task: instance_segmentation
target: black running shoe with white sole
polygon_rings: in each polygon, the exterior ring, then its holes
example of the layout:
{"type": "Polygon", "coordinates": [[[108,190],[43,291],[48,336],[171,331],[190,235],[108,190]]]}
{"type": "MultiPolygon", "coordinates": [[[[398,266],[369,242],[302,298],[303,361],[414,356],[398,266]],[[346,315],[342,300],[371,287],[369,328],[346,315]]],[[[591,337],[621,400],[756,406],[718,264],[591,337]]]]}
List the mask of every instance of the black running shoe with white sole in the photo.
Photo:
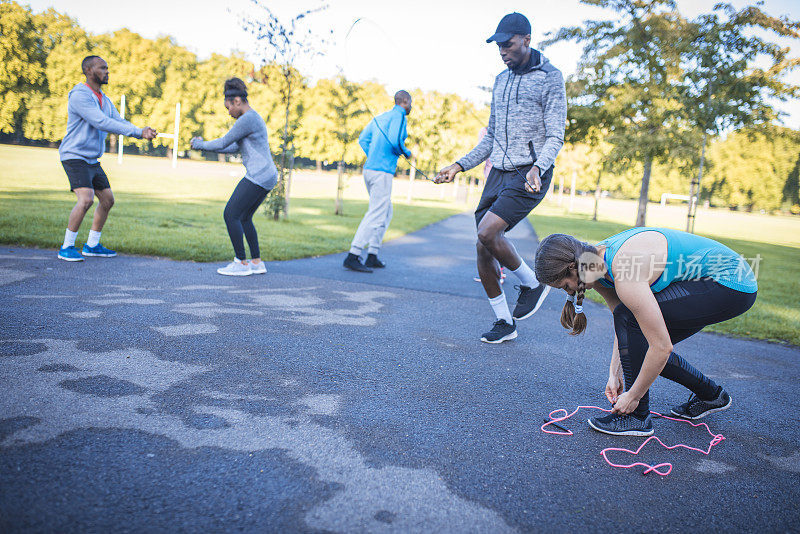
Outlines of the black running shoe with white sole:
{"type": "Polygon", "coordinates": [[[483,334],[480,340],[487,343],[501,343],[505,341],[513,339],[518,336],[515,322],[512,318],[512,324],[510,324],[503,319],[499,319],[494,323],[493,327],[490,331],[483,334]]]}
{"type": "Polygon", "coordinates": [[[594,430],[611,435],[628,436],[651,436],[654,432],[651,415],[641,418],[632,414],[610,414],[603,417],[595,417],[588,419],[588,423],[594,430]]]}
{"type": "Polygon", "coordinates": [[[514,287],[519,289],[519,294],[515,308],[512,315],[515,320],[523,320],[533,315],[538,310],[550,291],[550,286],[542,284],[534,288],[522,285],[514,287]]]}
{"type": "Polygon", "coordinates": [[[720,391],[715,399],[706,401],[701,399],[693,393],[690,397],[688,401],[676,407],[671,409],[672,415],[686,419],[693,420],[700,419],[712,413],[723,411],[730,407],[732,400],[730,396],[725,390],[720,387],[720,391]]]}

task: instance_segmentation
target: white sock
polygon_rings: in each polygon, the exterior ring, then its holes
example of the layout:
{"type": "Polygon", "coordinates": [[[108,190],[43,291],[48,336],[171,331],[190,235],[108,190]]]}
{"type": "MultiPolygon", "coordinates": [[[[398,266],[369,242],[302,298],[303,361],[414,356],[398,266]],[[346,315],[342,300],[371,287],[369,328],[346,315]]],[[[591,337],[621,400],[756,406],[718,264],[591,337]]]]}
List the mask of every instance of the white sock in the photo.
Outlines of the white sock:
{"type": "Polygon", "coordinates": [[[100,241],[101,233],[102,232],[91,230],[90,229],[86,244],[90,247],[94,247],[98,245],[100,241]]]}
{"type": "Polygon", "coordinates": [[[243,263],[243,260],[241,260],[236,257],[234,257],[234,263],[241,264],[243,263]]]}
{"type": "Polygon", "coordinates": [[[73,232],[67,229],[65,235],[63,246],[62,249],[70,246],[74,246],[78,233],[79,232],[73,232]]]}
{"type": "Polygon", "coordinates": [[[501,291],[501,293],[498,297],[488,299],[498,320],[503,318],[507,323],[512,324],[513,321],[510,310],[507,303],[505,295],[501,291]]]}
{"type": "Polygon", "coordinates": [[[510,271],[515,274],[520,281],[522,285],[532,288],[538,287],[539,283],[534,272],[523,260],[518,268],[518,269],[510,271]]]}

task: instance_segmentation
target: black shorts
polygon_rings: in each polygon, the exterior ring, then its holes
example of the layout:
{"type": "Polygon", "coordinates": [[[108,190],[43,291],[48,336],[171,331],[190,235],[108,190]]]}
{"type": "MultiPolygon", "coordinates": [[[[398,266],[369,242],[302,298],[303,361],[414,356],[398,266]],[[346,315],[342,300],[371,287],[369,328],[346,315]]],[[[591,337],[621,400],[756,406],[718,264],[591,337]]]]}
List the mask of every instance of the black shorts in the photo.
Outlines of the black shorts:
{"type": "Polygon", "coordinates": [[[101,190],[110,188],[110,184],[106,175],[99,163],[90,164],[85,161],[78,159],[69,159],[61,162],[66,173],[70,184],[70,190],[73,191],[77,188],[91,188],[95,190],[101,190]]]}
{"type": "Polygon", "coordinates": [[[542,200],[548,191],[553,174],[553,167],[549,168],[541,177],[541,187],[538,192],[530,193],[525,190],[524,178],[533,165],[518,166],[519,173],[514,170],[508,171],[492,168],[486,181],[481,198],[475,212],[476,227],[489,210],[509,224],[505,230],[510,230],[530,213],[542,200]]]}

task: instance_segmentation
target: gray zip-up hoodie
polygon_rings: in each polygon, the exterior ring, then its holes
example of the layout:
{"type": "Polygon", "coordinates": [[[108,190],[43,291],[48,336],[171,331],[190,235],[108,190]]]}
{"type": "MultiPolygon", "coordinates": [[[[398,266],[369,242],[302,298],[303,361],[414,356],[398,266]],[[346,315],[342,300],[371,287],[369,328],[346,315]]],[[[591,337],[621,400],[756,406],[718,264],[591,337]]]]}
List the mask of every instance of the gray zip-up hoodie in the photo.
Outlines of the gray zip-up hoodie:
{"type": "Polygon", "coordinates": [[[68,110],[67,131],[59,146],[60,160],[80,159],[92,164],[96,163],[104,151],[107,133],[119,134],[138,138],[142,138],[142,129],[135,126],[122,118],[112,102],[102,91],[102,105],[89,86],[84,83],[79,83],[70,90],[68,98],[68,110]]]}
{"type": "Polygon", "coordinates": [[[491,164],[498,169],[510,171],[517,167],[533,163],[528,144],[532,140],[537,154],[536,166],[544,173],[553,166],[557,155],[563,145],[567,111],[565,85],[562,74],[539,52],[532,49],[529,63],[515,71],[505,70],[497,76],[494,84],[491,111],[486,134],[475,148],[456,162],[465,170],[473,168],[491,156],[491,164]]]}

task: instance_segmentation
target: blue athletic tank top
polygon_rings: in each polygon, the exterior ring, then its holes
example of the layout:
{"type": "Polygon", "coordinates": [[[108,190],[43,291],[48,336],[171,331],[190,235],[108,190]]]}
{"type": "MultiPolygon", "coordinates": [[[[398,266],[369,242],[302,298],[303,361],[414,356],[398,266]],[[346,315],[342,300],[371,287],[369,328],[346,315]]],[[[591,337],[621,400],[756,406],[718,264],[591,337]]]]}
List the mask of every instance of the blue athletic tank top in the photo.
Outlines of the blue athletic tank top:
{"type": "MultiPolygon", "coordinates": [[[[605,245],[604,260],[609,269],[608,275],[613,282],[600,278],[600,283],[607,287],[613,287],[614,276],[610,269],[615,256],[620,248],[630,237],[645,231],[657,231],[667,238],[667,258],[662,275],[651,286],[653,293],[660,292],[672,282],[705,278],[709,278],[726,287],[745,293],[755,293],[758,288],[755,276],[749,264],[738,254],[728,247],[711,239],[673,229],[646,227],[639,227],[629,229],[601,241],[598,245],[605,245]]],[[[637,266],[646,274],[650,265],[637,266]]],[[[638,268],[632,265],[625,268],[638,268]]]]}

